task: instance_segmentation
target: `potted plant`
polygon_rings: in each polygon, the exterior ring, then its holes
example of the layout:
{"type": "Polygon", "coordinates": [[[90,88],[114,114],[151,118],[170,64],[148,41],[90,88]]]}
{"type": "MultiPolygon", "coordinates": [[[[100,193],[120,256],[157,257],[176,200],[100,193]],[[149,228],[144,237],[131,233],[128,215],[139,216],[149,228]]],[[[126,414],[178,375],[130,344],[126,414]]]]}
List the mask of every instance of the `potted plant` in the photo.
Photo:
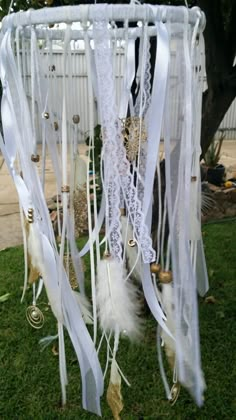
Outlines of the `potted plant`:
{"type": "Polygon", "coordinates": [[[225,137],[225,135],[223,131],[219,139],[220,140],[215,140],[214,138],[206,153],[205,154],[204,158],[205,180],[212,184],[219,186],[223,183],[225,174],[225,167],[224,165],[219,163],[222,144],[225,137]]]}

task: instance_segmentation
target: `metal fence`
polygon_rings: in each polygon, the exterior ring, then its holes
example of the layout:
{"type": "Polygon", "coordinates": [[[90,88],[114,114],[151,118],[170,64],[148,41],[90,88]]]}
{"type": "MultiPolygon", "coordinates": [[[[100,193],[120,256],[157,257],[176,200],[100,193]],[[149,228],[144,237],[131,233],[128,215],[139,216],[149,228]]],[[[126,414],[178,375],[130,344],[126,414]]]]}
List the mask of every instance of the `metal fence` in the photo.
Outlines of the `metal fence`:
{"type": "MultiPolygon", "coordinates": [[[[71,71],[73,83],[73,88],[70,95],[67,99],[67,105],[70,112],[71,118],[68,118],[68,123],[72,130],[74,130],[72,119],[73,114],[80,114],[80,123],[77,132],[79,142],[84,142],[89,128],[89,115],[88,92],[88,83],[86,63],[86,59],[84,50],[73,49],[71,59],[71,71]]],[[[56,49],[51,56],[46,50],[41,51],[41,65],[48,81],[50,92],[51,108],[57,110],[61,109],[58,104],[62,104],[63,56],[63,51],[60,49],[56,49]]],[[[235,99],[225,116],[216,134],[217,139],[224,131],[226,139],[236,139],[236,99],[235,99]]],[[[122,83],[124,62],[124,57],[122,48],[115,58],[115,63],[116,73],[115,78],[116,82],[117,102],[119,103],[120,88],[122,83]]],[[[25,86],[30,100],[31,93],[30,76],[30,56],[26,62],[26,67],[25,86]]],[[[99,117],[97,114],[97,104],[95,99],[94,104],[94,124],[98,123],[99,117]]],[[[176,112],[174,99],[172,105],[171,115],[175,116],[176,112]]],[[[58,120],[58,116],[55,111],[52,119],[58,120]]],[[[67,80],[67,86],[70,90],[69,80],[67,80]]]]}
{"type": "Polygon", "coordinates": [[[234,139],[236,139],[236,98],[231,105],[229,109],[225,115],[216,134],[216,138],[219,138],[222,133],[222,131],[225,135],[225,139],[229,140],[234,139]]]}

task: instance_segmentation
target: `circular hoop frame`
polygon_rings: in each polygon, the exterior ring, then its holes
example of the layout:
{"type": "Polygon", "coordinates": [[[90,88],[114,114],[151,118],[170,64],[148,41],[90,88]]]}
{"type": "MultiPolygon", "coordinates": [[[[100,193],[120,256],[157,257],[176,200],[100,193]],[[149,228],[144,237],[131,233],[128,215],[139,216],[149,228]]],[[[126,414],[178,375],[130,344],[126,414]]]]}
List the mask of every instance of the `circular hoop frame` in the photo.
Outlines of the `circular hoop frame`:
{"type": "MultiPolygon", "coordinates": [[[[65,6],[54,8],[45,8],[37,10],[29,10],[26,12],[20,12],[11,14],[5,17],[2,22],[2,31],[4,32],[9,28],[24,27],[33,25],[46,24],[48,25],[62,22],[71,23],[79,21],[86,22],[96,20],[98,7],[101,5],[79,5],[77,6],[65,6]]],[[[183,9],[186,9],[185,7],[167,6],[166,7],[153,5],[151,6],[147,4],[139,5],[117,5],[106,5],[107,19],[111,21],[143,21],[143,20],[154,23],[158,21],[160,22],[163,20],[173,22],[184,23],[184,16],[183,9]],[[165,11],[165,17],[163,14],[163,10],[165,11]]],[[[202,31],[205,27],[206,21],[204,13],[197,7],[195,7],[186,10],[188,11],[188,20],[189,24],[195,24],[200,17],[200,22],[199,26],[202,31]]]]}

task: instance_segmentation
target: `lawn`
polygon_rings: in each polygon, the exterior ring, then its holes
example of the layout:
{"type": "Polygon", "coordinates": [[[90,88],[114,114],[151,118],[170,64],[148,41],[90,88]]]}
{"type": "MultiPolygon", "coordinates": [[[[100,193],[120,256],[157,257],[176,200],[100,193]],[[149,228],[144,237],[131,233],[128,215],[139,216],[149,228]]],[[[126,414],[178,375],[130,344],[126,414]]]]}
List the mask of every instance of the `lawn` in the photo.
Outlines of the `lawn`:
{"type": "MultiPolygon", "coordinates": [[[[204,299],[199,299],[200,326],[202,357],[202,361],[207,387],[204,408],[198,409],[185,390],[181,389],[180,397],[173,407],[166,401],[157,361],[156,344],[156,325],[149,313],[145,313],[145,332],[140,343],[131,343],[125,340],[121,343],[118,358],[119,364],[131,383],[130,389],[123,382],[122,390],[125,407],[121,415],[121,419],[228,419],[236,419],[236,338],[235,329],[236,311],[235,307],[236,283],[236,221],[202,226],[210,281],[208,296],[214,296],[213,303],[206,303],[204,299]]],[[[34,420],[68,419],[97,419],[95,415],[84,412],[81,408],[80,375],[74,352],[66,336],[67,362],[69,382],[67,394],[68,402],[65,408],[60,407],[60,389],[58,367],[58,356],[53,353],[51,345],[42,352],[40,350],[39,341],[43,336],[56,334],[56,323],[48,308],[46,295],[42,295],[38,304],[46,316],[43,330],[32,330],[25,317],[25,310],[31,303],[31,291],[27,293],[25,301],[20,304],[24,272],[22,246],[5,250],[0,252],[0,296],[9,293],[9,298],[4,302],[0,302],[0,420],[17,419],[34,420]]],[[[103,397],[102,409],[104,419],[112,419],[111,413],[103,397]]],[[[104,367],[105,350],[101,360],[104,367]]]]}

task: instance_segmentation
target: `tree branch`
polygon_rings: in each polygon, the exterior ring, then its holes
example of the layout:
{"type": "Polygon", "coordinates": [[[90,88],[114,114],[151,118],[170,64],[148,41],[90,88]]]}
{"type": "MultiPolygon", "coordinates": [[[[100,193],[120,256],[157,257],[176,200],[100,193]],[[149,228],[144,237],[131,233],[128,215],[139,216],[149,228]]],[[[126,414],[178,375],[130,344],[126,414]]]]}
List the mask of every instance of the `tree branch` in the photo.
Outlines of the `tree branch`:
{"type": "Polygon", "coordinates": [[[227,75],[225,77],[225,83],[228,87],[232,88],[236,88],[236,66],[234,66],[233,68],[232,66],[232,71],[227,75]]]}
{"type": "Polygon", "coordinates": [[[233,2],[230,14],[230,19],[228,25],[228,35],[227,39],[228,45],[231,51],[231,58],[232,66],[234,61],[236,53],[236,0],[230,0],[233,1],[233,2]]]}
{"type": "Polygon", "coordinates": [[[206,15],[206,27],[204,33],[205,42],[206,50],[206,71],[208,78],[208,87],[210,84],[212,88],[218,85],[220,79],[224,73],[228,73],[232,64],[231,62],[229,66],[228,51],[228,46],[226,40],[226,34],[224,29],[223,20],[223,16],[221,10],[221,0],[214,0],[214,8],[212,8],[212,0],[199,0],[198,3],[206,15]]]}

